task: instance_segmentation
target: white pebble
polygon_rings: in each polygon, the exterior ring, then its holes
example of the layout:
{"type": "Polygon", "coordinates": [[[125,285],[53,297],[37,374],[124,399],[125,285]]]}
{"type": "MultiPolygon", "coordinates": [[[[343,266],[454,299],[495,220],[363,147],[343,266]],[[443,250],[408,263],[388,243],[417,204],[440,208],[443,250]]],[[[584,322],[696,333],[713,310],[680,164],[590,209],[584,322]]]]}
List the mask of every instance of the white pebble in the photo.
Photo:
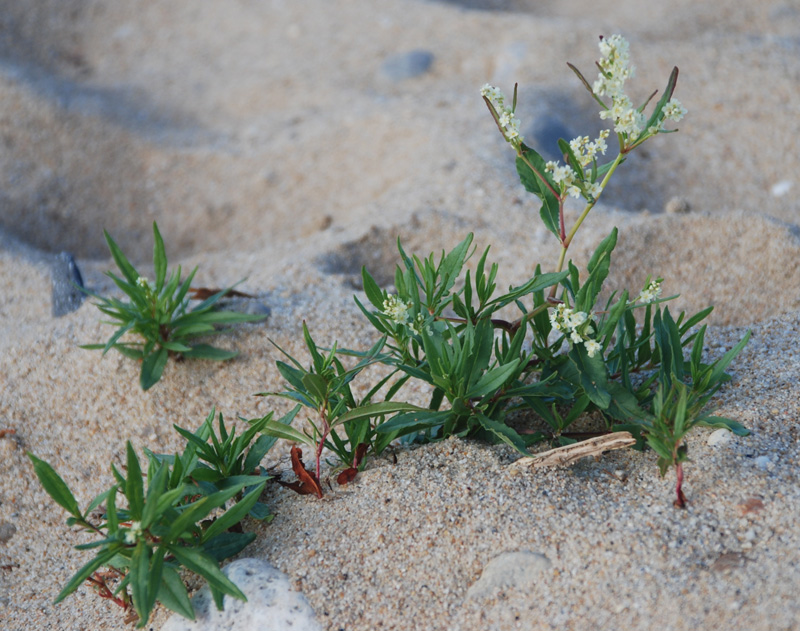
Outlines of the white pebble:
{"type": "Polygon", "coordinates": [[[726,444],[730,442],[732,438],[732,433],[729,429],[721,428],[716,430],[709,435],[707,439],[707,444],[710,446],[721,446],[726,444]]]}

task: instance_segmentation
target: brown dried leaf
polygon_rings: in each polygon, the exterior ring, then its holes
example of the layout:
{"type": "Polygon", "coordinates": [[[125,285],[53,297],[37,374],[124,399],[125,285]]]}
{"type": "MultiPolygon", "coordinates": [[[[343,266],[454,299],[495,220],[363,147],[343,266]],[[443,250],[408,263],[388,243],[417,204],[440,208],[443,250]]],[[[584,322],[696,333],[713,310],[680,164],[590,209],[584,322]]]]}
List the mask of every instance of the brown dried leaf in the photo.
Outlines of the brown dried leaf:
{"type": "Polygon", "coordinates": [[[290,483],[278,481],[281,485],[290,488],[298,493],[302,495],[313,494],[320,498],[324,496],[319,482],[314,474],[306,470],[302,460],[302,450],[296,446],[292,446],[290,453],[292,468],[298,479],[297,481],[290,483]]]}
{"type": "Polygon", "coordinates": [[[4,438],[7,436],[13,435],[17,432],[16,431],[15,429],[10,428],[8,429],[0,429],[0,439],[4,438]]]}
{"type": "Polygon", "coordinates": [[[751,497],[746,500],[738,505],[742,515],[746,515],[750,513],[758,512],[764,509],[764,505],[763,501],[759,498],[755,497],[751,497]]]}
{"type": "MultiPolygon", "coordinates": [[[[192,299],[197,300],[205,300],[216,294],[217,294],[224,290],[217,288],[195,288],[193,287],[189,289],[189,293],[192,299]]],[[[227,292],[226,297],[256,298],[254,297],[256,296],[235,290],[231,290],[227,292]]]]}
{"type": "Polygon", "coordinates": [[[354,456],[353,465],[354,469],[358,467],[366,454],[369,446],[365,443],[360,443],[356,448],[354,456]]]}
{"type": "Polygon", "coordinates": [[[337,477],[337,483],[340,485],[344,485],[352,481],[356,477],[358,473],[358,469],[355,467],[351,467],[342,471],[337,477]]]}

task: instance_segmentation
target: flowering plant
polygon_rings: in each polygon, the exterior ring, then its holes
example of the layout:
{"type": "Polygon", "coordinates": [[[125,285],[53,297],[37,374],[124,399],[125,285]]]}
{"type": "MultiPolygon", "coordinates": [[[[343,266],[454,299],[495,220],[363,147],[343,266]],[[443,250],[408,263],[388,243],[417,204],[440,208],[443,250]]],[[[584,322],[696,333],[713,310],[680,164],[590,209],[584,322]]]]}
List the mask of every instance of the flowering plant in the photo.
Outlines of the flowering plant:
{"type": "MultiPolygon", "coordinates": [[[[130,442],[126,446],[126,477],[112,465],[115,484],[99,495],[82,511],[69,487],[48,463],[28,453],[40,483],[53,500],[70,514],[66,524],[98,535],[99,540],[76,546],[77,550],[95,549],[95,557],[83,565],[57,596],[57,604],[85,583],[94,588],[99,596],[118,605],[127,613],[126,622],[138,621],[137,627],[145,627],[157,602],[191,620],[196,617],[180,572],[185,568],[205,577],[218,608],[222,610],[224,594],[246,601],[242,591],[224,575],[218,566],[221,561],[237,554],[255,539],[255,534],[243,532],[239,523],[248,515],[257,519],[270,519],[270,512],[258,501],[268,478],[257,466],[276,440],[263,435],[252,443],[266,423],[272,420],[270,415],[256,422],[238,438],[226,429],[221,413],[218,421],[219,435],[213,431],[214,409],[195,433],[175,426],[176,430],[188,440],[183,453],[172,456],[155,454],[145,449],[149,464],[145,473],[130,442]]],[[[288,423],[292,417],[285,417],[276,423],[288,423]]]]}
{"type": "Polygon", "coordinates": [[[215,292],[190,309],[188,295],[197,267],[182,282],[180,266],[167,277],[167,261],[164,243],[155,221],[153,225],[155,282],[139,274],[108,233],[104,232],[111,253],[122,274],[123,279],[108,271],[108,275],[130,300],[127,302],[114,297],[103,297],[84,289],[84,291],[98,300],[95,305],[119,327],[105,344],[86,344],[80,348],[106,352],[113,348],[128,357],[141,361],[140,385],[143,390],[147,390],[160,380],[170,354],[192,359],[226,360],[237,356],[237,351],[228,351],[206,344],[190,343],[193,338],[215,334],[217,325],[262,320],[263,316],[216,310],[217,302],[230,292],[231,288],[215,292]],[[120,341],[128,333],[136,335],[143,341],[120,341]]]}
{"type": "Polygon", "coordinates": [[[396,380],[385,396],[388,402],[410,378],[426,382],[432,392],[427,408],[401,409],[389,418],[375,415],[369,431],[375,435],[421,441],[438,440],[452,435],[471,436],[509,444],[523,456],[536,443],[545,440],[566,446],[582,438],[615,431],[631,431],[641,449],[647,442],[658,452],[661,472],[674,465],[679,475],[677,494],[683,504],[681,463],[686,460],[685,433],[695,425],[726,427],[743,436],[748,431],[735,421],[701,413],[705,405],[728,376],[724,370],[743,347],[749,335],[722,358],[708,365],[701,360],[705,327],[697,331],[696,326],[711,313],[711,307],[689,317],[682,313],[677,319],[661,304],[677,296],[662,297],[661,278],[649,279],[633,299],[627,290],[599,302],[617,240],[616,227],[598,246],[582,273],[566,256],[571,242],[626,155],[657,135],[669,132],[667,121],[680,122],[687,110],[673,97],[679,69],[672,69],[666,88],[648,117],[644,112],[656,93],[636,107],[625,92],[625,82],[634,75],[627,41],[617,35],[600,40],[599,74],[592,86],[574,66],[568,64],[601,107],[600,118],[612,123],[618,146],[617,156],[603,163],[613,130],[604,130],[592,141],[587,135],[557,142],[564,161],[545,161],[537,151],[525,144],[516,110],[517,90],[510,101],[497,87],[486,84],[480,92],[503,137],[517,153],[516,166],[522,185],[541,200],[540,218],[561,245],[558,261],[546,274],[538,264],[532,279],[495,296],[497,265],[487,265],[488,247],[479,259],[474,274],[461,272],[474,251],[471,235],[439,259],[408,256],[398,241],[401,263],[396,269],[393,292],[380,287],[365,268],[362,272],[364,290],[370,309],[355,298],[358,306],[381,336],[381,352],[353,353],[385,365],[396,380]],[[604,424],[594,432],[570,433],[570,425],[592,411],[604,424]],[[584,199],[585,207],[571,228],[566,225],[564,203],[569,196],[584,199]],[[513,427],[527,411],[545,422],[537,431],[520,433],[513,427]],[[683,359],[683,350],[693,343],[690,363],[683,359]]]}

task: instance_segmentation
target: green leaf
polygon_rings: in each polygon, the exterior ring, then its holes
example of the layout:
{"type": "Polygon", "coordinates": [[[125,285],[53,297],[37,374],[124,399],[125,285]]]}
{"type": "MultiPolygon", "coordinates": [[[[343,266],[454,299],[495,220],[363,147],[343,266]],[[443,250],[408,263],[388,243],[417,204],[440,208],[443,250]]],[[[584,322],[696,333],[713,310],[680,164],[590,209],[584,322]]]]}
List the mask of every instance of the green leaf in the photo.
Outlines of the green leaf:
{"type": "Polygon", "coordinates": [[[377,310],[382,311],[384,307],[383,305],[384,297],[383,293],[374,279],[369,273],[365,267],[362,267],[362,278],[363,288],[367,298],[369,301],[377,310]]]}
{"type": "Polygon", "coordinates": [[[164,492],[169,472],[169,468],[167,464],[162,462],[158,468],[154,476],[148,479],[148,489],[142,512],[142,528],[147,529],[157,518],[157,510],[160,504],[160,499],[163,492],[164,492]]]}
{"type": "Polygon", "coordinates": [[[549,180],[545,170],[545,161],[536,151],[522,143],[520,147],[523,155],[516,158],[516,168],[521,182],[526,190],[536,195],[542,200],[543,204],[540,210],[540,216],[545,225],[554,235],[560,239],[560,228],[559,201],[556,195],[552,191],[555,187],[553,182],[549,180]]]}
{"type": "Polygon", "coordinates": [[[568,380],[580,385],[595,405],[602,409],[606,409],[612,400],[607,388],[608,378],[607,370],[603,359],[599,354],[590,359],[583,345],[575,345],[568,354],[569,362],[578,374],[577,382],[573,378],[568,380]]]}
{"type": "Polygon", "coordinates": [[[469,392],[464,397],[469,399],[482,397],[495,392],[506,382],[518,373],[520,360],[516,359],[507,364],[496,367],[486,372],[469,392]]]}
{"type": "Polygon", "coordinates": [[[446,421],[451,414],[450,410],[433,412],[427,409],[427,411],[411,412],[397,415],[391,419],[381,424],[376,427],[376,432],[383,434],[393,432],[398,432],[397,436],[401,436],[411,432],[425,430],[440,425],[446,421]]]}
{"type": "Polygon", "coordinates": [[[167,362],[168,356],[168,350],[162,347],[157,351],[151,353],[144,358],[142,362],[140,377],[140,387],[145,391],[157,383],[160,379],[167,362]]]}
{"type": "Polygon", "coordinates": [[[206,344],[198,344],[192,346],[189,350],[182,353],[186,358],[219,361],[223,361],[231,359],[238,355],[238,351],[228,351],[206,344]]]}
{"type": "Polygon", "coordinates": [[[587,279],[576,295],[575,302],[575,308],[579,311],[590,312],[606,278],[609,272],[611,254],[616,245],[618,232],[616,226],[607,237],[598,245],[587,266],[589,274],[587,279]]]}
{"type": "Polygon", "coordinates": [[[502,423],[493,420],[481,413],[475,415],[478,421],[483,428],[501,440],[515,449],[524,456],[532,455],[527,451],[525,443],[519,434],[510,427],[502,423]]]}
{"type": "Polygon", "coordinates": [[[169,545],[168,548],[180,563],[190,570],[204,577],[211,587],[240,600],[247,601],[246,597],[236,585],[221,572],[216,561],[211,556],[196,549],[173,545],[169,545]]]}
{"type": "Polygon", "coordinates": [[[66,483],[62,479],[48,463],[34,456],[31,452],[27,452],[28,457],[33,462],[34,471],[42,486],[55,502],[76,518],[82,518],[81,512],[76,500],[66,483]]]}
{"type": "Polygon", "coordinates": [[[714,362],[711,377],[711,383],[713,384],[721,380],[725,374],[725,370],[733,360],[741,351],[748,342],[752,332],[748,330],[745,335],[739,343],[724,354],[721,358],[714,362]]]}
{"type": "Polygon", "coordinates": [[[411,404],[388,401],[377,403],[358,407],[347,412],[335,420],[339,424],[364,418],[371,418],[397,412],[430,412],[426,408],[422,408],[411,404]]]}
{"type": "Polygon", "coordinates": [[[156,223],[154,220],[153,224],[154,242],[154,252],[153,257],[155,272],[156,293],[160,293],[163,287],[167,271],[167,261],[164,243],[156,223]]]}
{"type": "Polygon", "coordinates": [[[724,428],[729,430],[737,436],[746,436],[750,434],[750,431],[740,423],[731,419],[725,417],[711,416],[706,416],[697,420],[695,424],[699,426],[703,426],[715,428],[724,428]]]}
{"type": "Polygon", "coordinates": [[[162,580],[157,595],[157,600],[167,608],[190,620],[195,620],[195,613],[190,600],[185,586],[177,572],[171,567],[165,565],[162,572],[162,580]]]}
{"type": "Polygon", "coordinates": [[[298,430],[288,425],[284,425],[278,421],[272,420],[266,425],[262,431],[265,435],[296,442],[312,446],[316,445],[315,441],[298,430]]]}
{"type": "Polygon", "coordinates": [[[319,404],[323,404],[328,399],[329,389],[329,382],[324,376],[313,373],[308,373],[302,377],[303,386],[316,400],[319,404]]]}
{"type": "MultiPolygon", "coordinates": [[[[144,539],[139,539],[132,555],[129,574],[129,582],[131,589],[133,602],[136,612],[139,616],[140,626],[144,626],[148,621],[152,606],[148,607],[150,600],[148,592],[150,567],[150,549],[144,539]]],[[[160,583],[160,575],[158,578],[160,583]]]]}
{"type": "Polygon", "coordinates": [[[203,545],[203,551],[219,562],[236,555],[256,539],[256,533],[223,532],[210,540],[203,545]]]}
{"type": "Polygon", "coordinates": [[[127,477],[125,485],[125,495],[129,504],[128,510],[133,520],[140,521],[143,513],[144,498],[142,473],[138,459],[130,441],[126,441],[127,461],[127,477]]]}
{"type": "Polygon", "coordinates": [[[111,560],[124,547],[122,543],[111,546],[102,551],[93,559],[87,563],[78,571],[61,591],[55,599],[54,604],[57,604],[75,591],[100,567],[108,565],[111,560]]]}
{"type": "Polygon", "coordinates": [[[128,260],[117,245],[113,240],[107,231],[104,230],[104,234],[110,251],[115,262],[129,283],[135,286],[139,276],[138,272],[128,260]]]}
{"type": "Polygon", "coordinates": [[[236,524],[241,522],[258,500],[264,488],[266,481],[264,481],[255,486],[238,502],[221,516],[216,519],[204,533],[202,539],[204,542],[210,540],[217,535],[227,530],[236,524]]]}

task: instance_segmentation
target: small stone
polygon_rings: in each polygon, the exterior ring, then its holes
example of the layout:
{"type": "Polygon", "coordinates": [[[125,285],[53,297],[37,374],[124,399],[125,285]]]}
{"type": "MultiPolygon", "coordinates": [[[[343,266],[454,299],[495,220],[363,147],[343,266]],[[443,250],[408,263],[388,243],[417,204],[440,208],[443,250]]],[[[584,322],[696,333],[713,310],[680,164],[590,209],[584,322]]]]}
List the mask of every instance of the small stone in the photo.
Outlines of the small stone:
{"type": "Polygon", "coordinates": [[[729,430],[721,427],[710,434],[707,439],[707,444],[713,447],[728,444],[732,439],[732,432],[729,430]]]}
{"type": "Polygon", "coordinates": [[[790,180],[783,180],[778,182],[771,187],[771,194],[775,197],[781,197],[787,194],[791,190],[793,186],[793,182],[790,180]]]}
{"type": "Polygon", "coordinates": [[[215,605],[208,586],[204,586],[192,599],[197,619],[192,621],[174,613],[162,628],[162,631],[257,631],[321,631],[322,628],[316,620],[312,609],[303,594],[291,590],[288,577],[263,560],[244,557],[228,565],[221,570],[249,599],[245,602],[225,595],[223,611],[218,611],[215,605]]]}
{"type": "Polygon", "coordinates": [[[771,467],[772,463],[769,457],[765,455],[756,457],[754,462],[758,468],[762,470],[766,470],[771,467]]]}
{"type": "Polygon", "coordinates": [[[16,526],[9,522],[0,522],[0,543],[4,544],[8,542],[15,534],[17,530],[16,526]]]}
{"type": "Polygon", "coordinates": [[[480,578],[467,590],[467,598],[475,599],[489,596],[498,588],[515,588],[523,590],[533,585],[539,578],[541,574],[552,566],[551,561],[543,554],[530,551],[516,551],[503,553],[491,560],[484,569],[480,578]]]}
{"type": "Polygon", "coordinates": [[[426,50],[419,49],[393,55],[387,58],[384,62],[381,69],[383,75],[393,81],[400,81],[413,78],[418,77],[428,72],[433,63],[434,57],[433,53],[426,50]]]}
{"type": "Polygon", "coordinates": [[[51,297],[53,317],[61,317],[78,309],[86,295],[79,289],[84,287],[82,276],[72,255],[67,252],[62,252],[57,257],[51,268],[52,288],[51,297]]]}
{"type": "Polygon", "coordinates": [[[691,208],[690,204],[686,199],[679,196],[674,196],[664,205],[664,212],[667,214],[686,214],[690,212],[691,208]]]}

